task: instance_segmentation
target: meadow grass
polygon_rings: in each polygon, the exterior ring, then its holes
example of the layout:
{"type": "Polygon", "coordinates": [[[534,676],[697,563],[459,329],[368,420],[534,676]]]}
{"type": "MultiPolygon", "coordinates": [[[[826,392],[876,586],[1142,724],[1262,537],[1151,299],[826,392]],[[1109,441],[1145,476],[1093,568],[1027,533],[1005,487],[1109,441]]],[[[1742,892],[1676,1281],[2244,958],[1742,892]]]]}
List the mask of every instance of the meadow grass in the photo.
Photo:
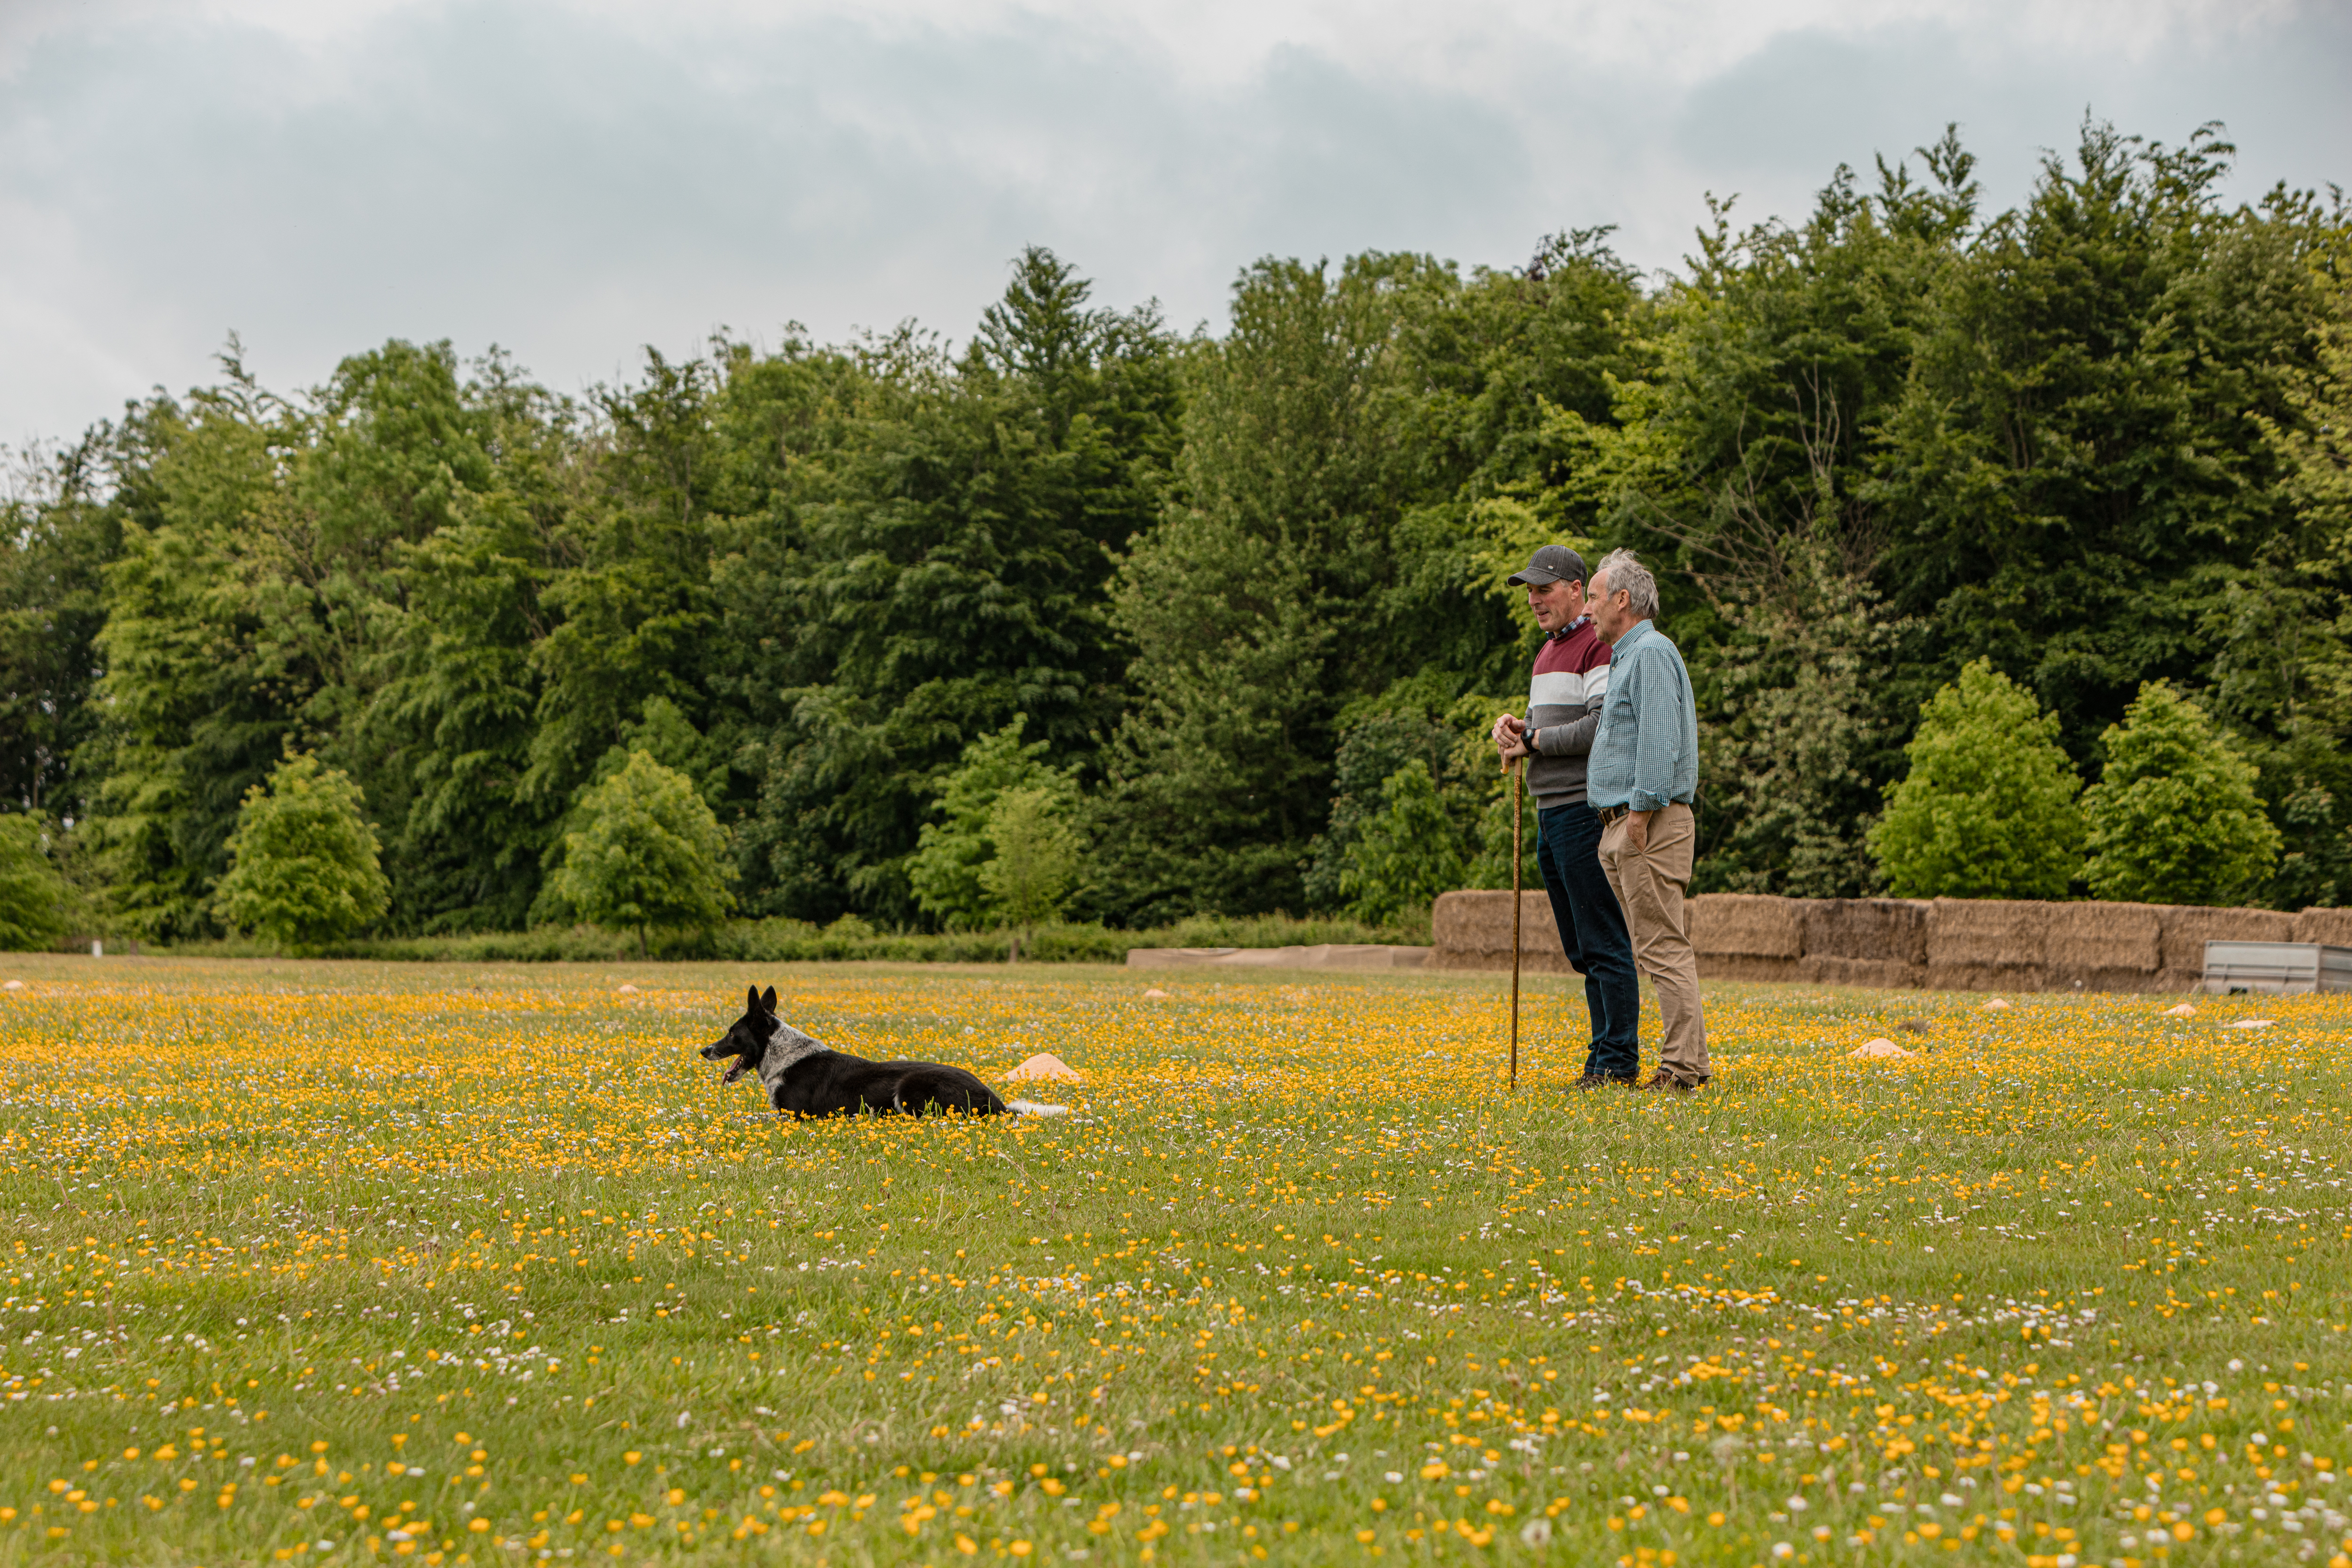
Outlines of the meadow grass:
{"type": "Polygon", "coordinates": [[[1517,1097],[1503,1095],[1504,978],[1033,968],[450,965],[1,959],[0,1206],[7,1223],[0,1363],[0,1563],[960,1563],[972,1557],[1163,1563],[1507,1558],[1580,1564],[2347,1563],[2352,1215],[2347,1215],[2347,1001],[2144,997],[1975,995],[1709,986],[1717,1080],[1695,1098],[1560,1092],[1581,1061],[1581,993],[1534,982],[1517,1097]],[[1076,1106],[1064,1120],[781,1122],[692,1053],[733,1017],[747,979],[777,984],[786,1016],[843,1049],[961,1061],[994,1079],[1032,1051],[1056,1052],[1087,1080],[1030,1095],[1076,1106]],[[1884,1034],[1917,1054],[1864,1064],[1846,1053],[1884,1034]]]}

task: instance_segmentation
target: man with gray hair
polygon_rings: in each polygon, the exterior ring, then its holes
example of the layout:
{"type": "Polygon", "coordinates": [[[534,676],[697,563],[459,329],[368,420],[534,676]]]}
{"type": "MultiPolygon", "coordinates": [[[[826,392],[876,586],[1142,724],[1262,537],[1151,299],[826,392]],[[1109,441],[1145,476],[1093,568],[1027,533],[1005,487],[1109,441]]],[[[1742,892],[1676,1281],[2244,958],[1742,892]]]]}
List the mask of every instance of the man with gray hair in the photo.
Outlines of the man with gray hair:
{"type": "Polygon", "coordinates": [[[1698,776],[1695,694],[1679,650],[1654,624],[1659,603],[1654,576],[1627,550],[1605,556],[1594,571],[1588,605],[1597,636],[1611,645],[1611,677],[1591,751],[1586,794],[1602,826],[1599,858],[1626,917],[1638,965],[1649,977],[1659,1003],[1664,1036],[1658,1066],[1644,1089],[1688,1093],[1711,1077],[1694,950],[1689,941],[1685,893],[1693,868],[1696,827],[1692,808],[1698,776]]]}

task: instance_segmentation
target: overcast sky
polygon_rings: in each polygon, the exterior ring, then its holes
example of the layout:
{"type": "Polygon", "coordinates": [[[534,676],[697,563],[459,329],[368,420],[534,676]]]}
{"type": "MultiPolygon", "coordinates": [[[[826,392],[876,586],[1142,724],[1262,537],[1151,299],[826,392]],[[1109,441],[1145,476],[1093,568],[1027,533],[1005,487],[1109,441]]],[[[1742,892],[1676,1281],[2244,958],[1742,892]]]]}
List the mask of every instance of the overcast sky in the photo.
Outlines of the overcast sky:
{"type": "Polygon", "coordinates": [[[496,342],[561,390],[629,374],[644,344],[685,353],[720,326],[772,342],[790,321],[827,340],[912,317],[961,341],[1025,243],[1048,244],[1096,279],[1101,303],[1159,299],[1176,324],[1221,326],[1234,275],[1252,258],[1410,247],[1470,264],[1518,265],[1548,230],[1615,223],[1620,251],[1646,268],[1676,268],[1710,192],[1738,195],[1738,216],[1799,216],[1838,163],[1902,156],[1957,120],[1996,204],[2024,195],[2042,150],[2071,150],[2085,110],[2168,143],[2220,119],[2242,148],[2233,195],[2352,179],[2352,0],[1650,0],[1302,3],[1298,0],[0,0],[0,443],[67,438],[152,387],[201,383],[232,330],[271,385],[315,385],[341,356],[391,338],[450,339],[468,356],[496,342]]]}

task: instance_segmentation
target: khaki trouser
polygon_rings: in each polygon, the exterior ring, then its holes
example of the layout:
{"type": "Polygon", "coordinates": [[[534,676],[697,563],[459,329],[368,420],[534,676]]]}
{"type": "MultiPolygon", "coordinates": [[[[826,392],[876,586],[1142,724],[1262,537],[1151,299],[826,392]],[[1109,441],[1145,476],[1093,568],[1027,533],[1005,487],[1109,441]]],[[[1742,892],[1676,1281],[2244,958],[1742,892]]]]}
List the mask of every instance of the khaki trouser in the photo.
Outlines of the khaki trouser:
{"type": "Polygon", "coordinates": [[[1625,914],[1639,969],[1649,977],[1661,1010],[1664,1036],[1658,1071],[1669,1079],[1694,1085],[1710,1077],[1695,952],[1688,937],[1685,891],[1693,868],[1696,833],[1694,815],[1688,805],[1670,805],[1651,817],[1644,848],[1637,853],[1628,842],[1630,817],[1621,816],[1605,827],[1598,850],[1601,863],[1625,914]]]}

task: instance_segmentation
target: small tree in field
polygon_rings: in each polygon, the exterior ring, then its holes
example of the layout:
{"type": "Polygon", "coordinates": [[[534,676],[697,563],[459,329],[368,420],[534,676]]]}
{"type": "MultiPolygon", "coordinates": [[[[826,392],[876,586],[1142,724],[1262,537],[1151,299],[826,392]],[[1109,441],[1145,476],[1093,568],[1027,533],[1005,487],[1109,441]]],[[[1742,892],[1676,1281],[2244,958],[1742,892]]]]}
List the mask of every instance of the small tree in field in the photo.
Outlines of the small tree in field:
{"type": "Polygon", "coordinates": [[[1867,836],[1892,892],[1903,898],[2062,899],[2082,863],[2082,820],[2074,804],[2082,781],[2057,741],[2057,720],[2042,713],[2033,697],[1979,658],[1921,708],[1921,724],[1908,746],[1909,773],[1889,794],[1884,814],[1867,836]]]}
{"type": "Polygon", "coordinates": [[[635,751],[623,769],[584,794],[578,807],[579,830],[564,835],[565,860],[551,879],[552,890],[589,922],[611,930],[635,930],[642,957],[647,952],[647,929],[702,928],[719,921],[732,902],[724,887],[722,863],[727,840],[712,812],[684,774],[661,765],[646,751],[635,751]]]}
{"type": "Polygon", "coordinates": [[[290,755],[275,769],[267,783],[247,791],[228,844],[233,866],[215,889],[214,910],[226,923],[298,951],[358,934],[382,917],[388,905],[389,883],[380,866],[378,838],[363,816],[363,792],[345,773],[324,769],[314,755],[290,755]]]}
{"type": "Polygon", "coordinates": [[[2084,795],[2090,856],[2087,876],[2095,895],[2103,900],[2199,905],[2231,905],[2250,897],[2272,873],[2281,838],[2255,792],[2256,770],[2216,728],[2200,706],[2162,681],[2143,684],[2122,725],[2111,726],[2101,739],[2107,763],[2102,781],[2084,795]]]}
{"type": "Polygon", "coordinates": [[[1047,742],[1021,742],[1027,717],[1017,713],[1006,727],[967,744],[955,771],[943,781],[933,805],[943,820],[920,826],[917,849],[908,861],[908,879],[919,906],[951,928],[979,928],[998,913],[996,899],[984,884],[982,870],[997,854],[990,826],[1001,798],[1011,790],[1046,791],[1054,812],[1066,817],[1076,801],[1076,789],[1069,775],[1046,764],[1047,742]]]}
{"type": "Polygon", "coordinates": [[[1047,787],[1005,789],[998,797],[988,817],[987,832],[994,855],[978,869],[978,879],[998,917],[1015,930],[1013,954],[1017,959],[1020,941],[1038,924],[1055,918],[1074,891],[1080,866],[1081,847],[1077,833],[1062,816],[1056,792],[1047,787]]]}
{"type": "Polygon", "coordinates": [[[50,858],[43,843],[43,824],[37,818],[19,813],[0,816],[0,950],[38,951],[51,946],[66,934],[73,890],[50,858]]]}

